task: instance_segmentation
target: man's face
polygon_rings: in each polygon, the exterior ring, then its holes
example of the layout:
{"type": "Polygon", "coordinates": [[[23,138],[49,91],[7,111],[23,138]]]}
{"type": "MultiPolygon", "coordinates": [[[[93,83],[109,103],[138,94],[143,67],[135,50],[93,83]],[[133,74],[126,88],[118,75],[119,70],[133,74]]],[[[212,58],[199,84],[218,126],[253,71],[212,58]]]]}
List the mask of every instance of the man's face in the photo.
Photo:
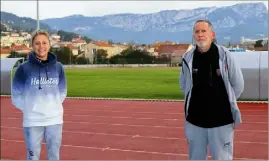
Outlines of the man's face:
{"type": "Polygon", "coordinates": [[[199,47],[201,48],[205,48],[210,47],[211,43],[215,36],[215,31],[214,33],[210,27],[209,27],[208,23],[204,22],[200,22],[196,23],[194,27],[194,31],[193,35],[194,39],[199,47]]]}

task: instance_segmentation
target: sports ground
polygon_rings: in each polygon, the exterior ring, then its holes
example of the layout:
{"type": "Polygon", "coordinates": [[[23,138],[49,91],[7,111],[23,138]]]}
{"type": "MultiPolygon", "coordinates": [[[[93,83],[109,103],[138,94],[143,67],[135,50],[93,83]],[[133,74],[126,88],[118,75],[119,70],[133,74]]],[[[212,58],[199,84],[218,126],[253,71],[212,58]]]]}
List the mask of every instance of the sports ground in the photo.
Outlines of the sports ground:
{"type": "MultiPolygon", "coordinates": [[[[165,101],[139,100],[128,100],[68,98],[64,103],[64,117],[63,144],[61,150],[61,159],[64,160],[125,160],[167,160],[165,159],[175,160],[188,159],[188,148],[184,132],[184,106],[182,101],[174,101],[182,99],[182,94],[179,90],[179,86],[177,81],[179,77],[179,70],[175,68],[173,69],[163,69],[144,72],[151,69],[147,69],[129,70],[125,69],[117,70],[116,73],[111,70],[100,69],[88,70],[67,70],[67,76],[69,92],[68,95],[74,97],[127,98],[165,99],[165,101]],[[74,73],[79,71],[80,74],[74,73]],[[107,74],[101,71],[104,70],[107,74]]],[[[234,155],[234,159],[259,159],[268,160],[268,104],[263,102],[242,103],[238,102],[242,115],[243,123],[235,129],[234,155]]],[[[22,115],[20,111],[16,109],[11,104],[10,96],[1,96],[1,158],[8,159],[26,159],[26,151],[22,126],[22,115]]],[[[40,159],[47,159],[45,146],[44,143],[40,159]]]]}

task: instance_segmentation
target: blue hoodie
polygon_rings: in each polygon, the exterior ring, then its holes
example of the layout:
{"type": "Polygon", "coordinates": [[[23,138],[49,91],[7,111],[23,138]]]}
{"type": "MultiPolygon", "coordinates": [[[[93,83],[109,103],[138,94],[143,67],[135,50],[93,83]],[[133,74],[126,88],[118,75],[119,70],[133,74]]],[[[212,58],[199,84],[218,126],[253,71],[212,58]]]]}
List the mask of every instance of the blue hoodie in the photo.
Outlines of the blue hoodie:
{"type": "Polygon", "coordinates": [[[23,114],[23,127],[40,126],[45,126],[63,123],[63,106],[62,104],[67,94],[67,89],[65,75],[63,67],[61,63],[56,61],[56,56],[50,52],[48,55],[48,62],[43,64],[36,57],[34,52],[29,53],[29,60],[20,65],[16,71],[13,79],[12,86],[11,94],[12,104],[17,108],[21,110],[23,114]]]}

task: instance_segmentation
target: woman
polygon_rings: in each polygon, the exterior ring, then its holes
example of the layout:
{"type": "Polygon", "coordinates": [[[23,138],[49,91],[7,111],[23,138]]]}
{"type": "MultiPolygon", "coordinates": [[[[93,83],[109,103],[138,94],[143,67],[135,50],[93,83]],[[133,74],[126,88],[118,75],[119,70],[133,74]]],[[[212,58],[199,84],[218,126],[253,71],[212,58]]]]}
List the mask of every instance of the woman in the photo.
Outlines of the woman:
{"type": "Polygon", "coordinates": [[[59,153],[62,140],[63,109],[62,103],[66,97],[67,91],[65,75],[62,64],[56,60],[56,56],[50,52],[50,45],[49,34],[44,31],[37,31],[32,34],[31,44],[33,48],[33,51],[29,53],[29,60],[18,67],[13,78],[11,99],[14,106],[22,111],[23,115],[23,121],[24,133],[27,150],[27,160],[38,160],[40,156],[41,146],[44,137],[47,146],[48,158],[50,160],[59,160],[59,153]]]}

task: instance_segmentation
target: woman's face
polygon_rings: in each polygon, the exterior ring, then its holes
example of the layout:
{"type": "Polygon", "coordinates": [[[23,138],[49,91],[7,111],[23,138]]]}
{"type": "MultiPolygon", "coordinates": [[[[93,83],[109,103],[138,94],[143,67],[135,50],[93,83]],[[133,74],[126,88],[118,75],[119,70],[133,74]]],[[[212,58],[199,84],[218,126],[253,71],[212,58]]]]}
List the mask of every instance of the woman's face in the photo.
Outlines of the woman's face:
{"type": "Polygon", "coordinates": [[[50,49],[50,43],[48,37],[44,35],[37,35],[34,40],[32,46],[33,44],[33,49],[36,54],[37,57],[42,60],[47,60],[48,53],[50,49]]]}

